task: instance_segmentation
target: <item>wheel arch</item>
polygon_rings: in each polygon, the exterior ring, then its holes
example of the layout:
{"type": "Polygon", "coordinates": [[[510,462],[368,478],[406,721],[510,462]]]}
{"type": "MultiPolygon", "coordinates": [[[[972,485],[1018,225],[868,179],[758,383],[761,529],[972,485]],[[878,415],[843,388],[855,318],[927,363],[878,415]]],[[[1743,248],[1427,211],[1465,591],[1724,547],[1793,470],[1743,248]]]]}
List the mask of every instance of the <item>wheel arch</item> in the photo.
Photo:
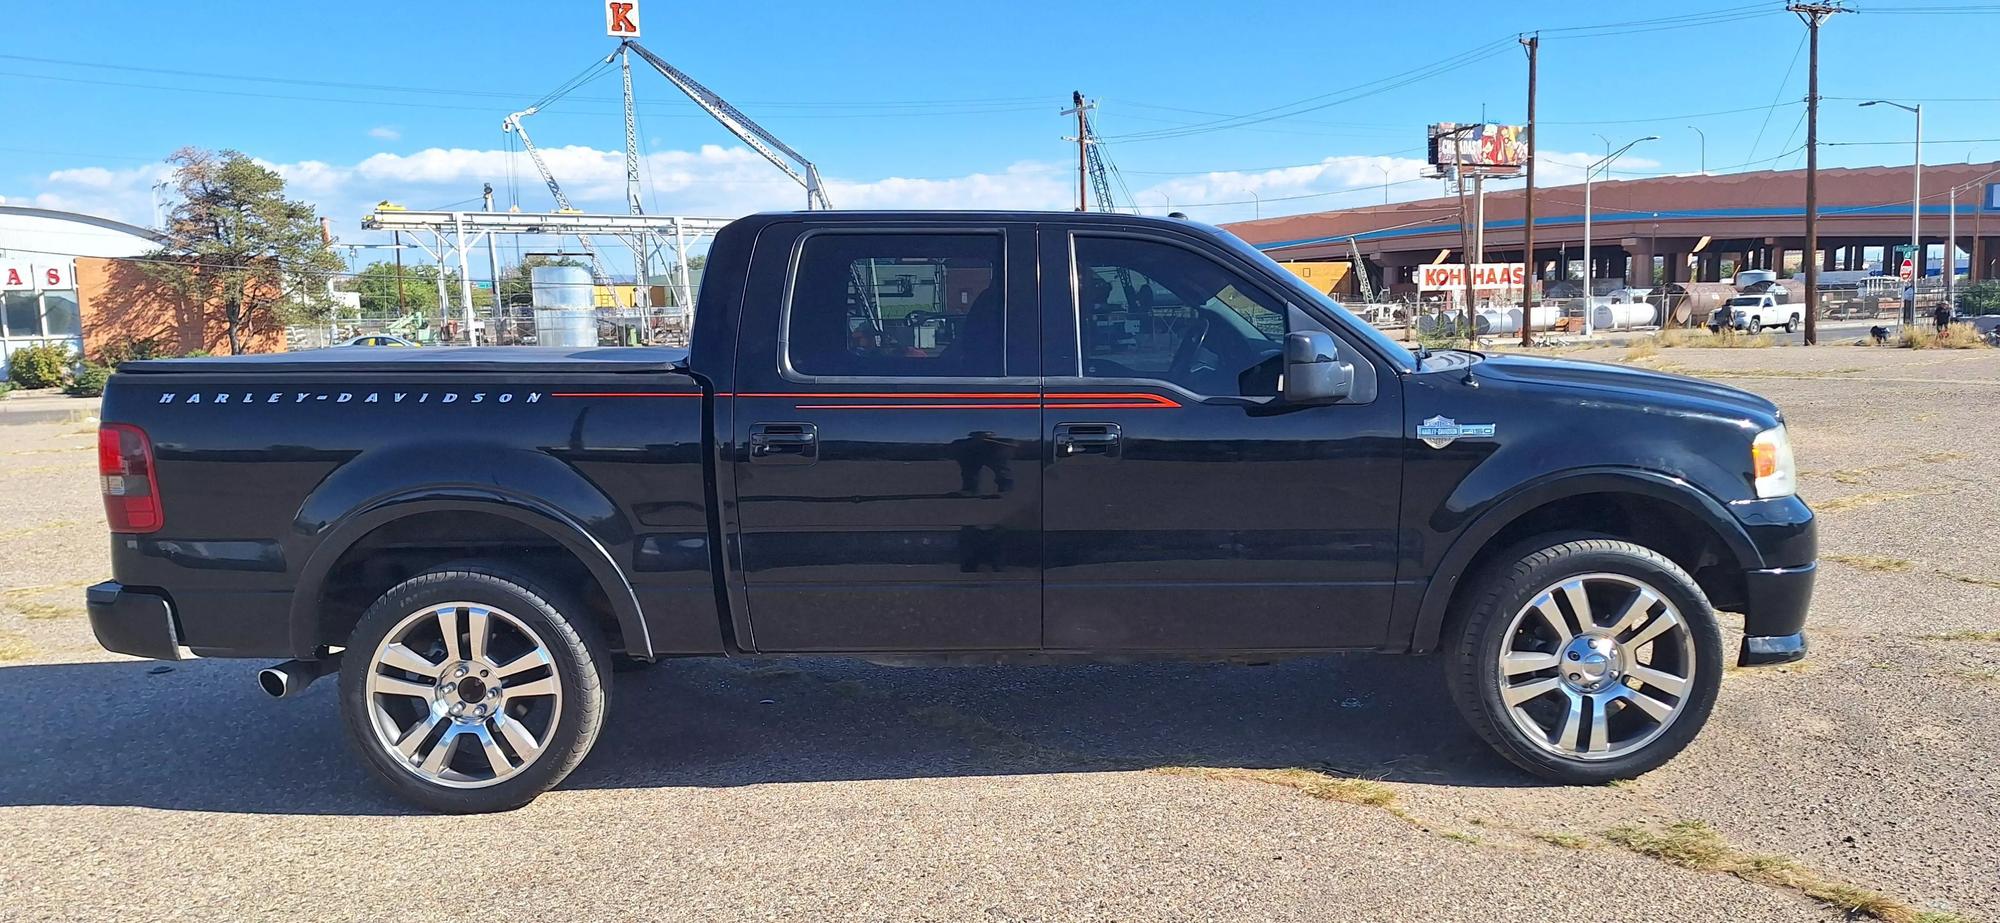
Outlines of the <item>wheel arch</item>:
{"type": "Polygon", "coordinates": [[[604,545],[574,518],[543,502],[501,491],[465,487],[414,490],[382,498],[342,518],[327,531],[301,569],[290,610],[290,641],[295,656],[310,657],[322,646],[323,604],[329,591],[329,578],[359,545],[382,529],[426,515],[456,513],[499,517],[539,534],[573,557],[601,593],[630,654],[650,656],[651,640],[634,587],[604,545]]]}
{"type": "Polygon", "coordinates": [[[1656,549],[1693,574],[1704,590],[1725,603],[1741,590],[1741,573],[1762,566],[1762,558],[1750,537],[1722,503],[1679,478],[1640,469],[1602,468],[1559,473],[1525,484],[1494,501],[1452,540],[1422,592],[1410,644],[1411,652],[1424,653],[1438,648],[1450,606],[1468,578],[1484,566],[1487,558],[1532,535],[1563,530],[1594,529],[1650,546],[1656,541],[1673,547],[1656,549]],[[1700,564],[1710,555],[1722,566],[1705,571],[1700,564]]]}

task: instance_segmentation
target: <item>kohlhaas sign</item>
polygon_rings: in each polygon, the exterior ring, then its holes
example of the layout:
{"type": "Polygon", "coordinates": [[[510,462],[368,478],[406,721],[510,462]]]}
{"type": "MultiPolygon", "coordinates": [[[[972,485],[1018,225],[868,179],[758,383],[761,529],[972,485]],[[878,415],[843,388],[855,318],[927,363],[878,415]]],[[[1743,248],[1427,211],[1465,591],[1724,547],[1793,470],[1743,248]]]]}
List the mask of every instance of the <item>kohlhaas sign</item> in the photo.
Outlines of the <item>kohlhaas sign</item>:
{"type": "Polygon", "coordinates": [[[637,0],[606,0],[605,4],[607,35],[616,38],[638,38],[640,34],[640,26],[639,5],[637,0]]]}
{"type": "MultiPolygon", "coordinates": [[[[1525,280],[1525,267],[1519,263],[1482,263],[1471,265],[1473,290],[1502,290],[1523,288],[1525,280]]],[[[1417,267],[1417,282],[1420,291],[1444,290],[1462,292],[1465,286],[1464,265],[1456,263],[1424,265],[1417,267]]]]}

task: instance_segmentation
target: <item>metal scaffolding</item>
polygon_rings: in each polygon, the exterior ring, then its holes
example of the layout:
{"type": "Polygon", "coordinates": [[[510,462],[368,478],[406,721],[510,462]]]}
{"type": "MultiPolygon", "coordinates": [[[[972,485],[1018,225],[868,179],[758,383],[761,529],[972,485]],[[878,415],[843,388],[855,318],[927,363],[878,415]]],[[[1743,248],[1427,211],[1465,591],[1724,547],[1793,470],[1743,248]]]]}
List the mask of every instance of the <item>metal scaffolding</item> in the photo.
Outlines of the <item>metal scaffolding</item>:
{"type": "MultiPolygon", "coordinates": [[[[610,236],[623,240],[638,254],[652,240],[672,245],[676,264],[673,305],[662,319],[666,328],[682,336],[691,327],[695,295],[688,259],[690,248],[725,227],[732,219],[659,215],[564,213],[545,214],[407,210],[381,207],[361,220],[364,230],[410,232],[411,238],[442,267],[456,261],[459,278],[462,323],[470,342],[477,344],[480,326],[474,314],[469,257],[472,250],[494,235],[610,236]],[[435,246],[424,244],[422,235],[429,235],[435,246]]],[[[445,304],[442,271],[439,275],[441,305],[445,304]]],[[[500,279],[495,279],[495,303],[498,308],[500,279]]],[[[640,277],[634,284],[644,287],[647,281],[640,277]]]]}

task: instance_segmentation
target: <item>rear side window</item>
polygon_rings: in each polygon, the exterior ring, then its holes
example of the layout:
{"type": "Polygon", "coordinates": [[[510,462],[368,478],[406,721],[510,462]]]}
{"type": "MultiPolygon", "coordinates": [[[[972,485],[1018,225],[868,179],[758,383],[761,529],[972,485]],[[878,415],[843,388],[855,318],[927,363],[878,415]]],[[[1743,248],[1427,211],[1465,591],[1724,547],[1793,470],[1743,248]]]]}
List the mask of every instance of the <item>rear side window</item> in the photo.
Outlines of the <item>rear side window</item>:
{"type": "Polygon", "coordinates": [[[1005,310],[1003,259],[1004,243],[1000,234],[822,233],[805,238],[791,285],[786,324],[786,352],[792,371],[811,376],[940,378],[959,377],[999,377],[1004,375],[1005,310]]]}

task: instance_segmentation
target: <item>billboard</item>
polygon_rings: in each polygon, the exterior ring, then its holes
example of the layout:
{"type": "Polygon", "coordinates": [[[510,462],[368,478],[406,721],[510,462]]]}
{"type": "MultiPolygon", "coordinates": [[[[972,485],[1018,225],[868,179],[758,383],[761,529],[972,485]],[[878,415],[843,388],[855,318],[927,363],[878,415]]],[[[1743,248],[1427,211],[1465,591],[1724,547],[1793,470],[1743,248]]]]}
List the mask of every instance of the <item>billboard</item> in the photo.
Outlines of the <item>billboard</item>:
{"type": "Polygon", "coordinates": [[[1524,126],[1492,124],[1468,124],[1447,122],[1429,125],[1428,139],[1429,163],[1439,167],[1455,167],[1484,168],[1493,172],[1505,172],[1520,168],[1525,163],[1524,126]]]}
{"type": "MultiPolygon", "coordinates": [[[[1471,266],[1474,291],[1488,291],[1520,289],[1525,281],[1525,266],[1520,263],[1478,263],[1471,266]]],[[[1415,266],[1415,280],[1420,291],[1449,291],[1464,292],[1464,265],[1459,263],[1440,263],[1415,266]]]]}
{"type": "Polygon", "coordinates": [[[607,36],[619,38],[638,38],[640,34],[638,4],[637,0],[606,0],[605,7],[607,36]]]}

